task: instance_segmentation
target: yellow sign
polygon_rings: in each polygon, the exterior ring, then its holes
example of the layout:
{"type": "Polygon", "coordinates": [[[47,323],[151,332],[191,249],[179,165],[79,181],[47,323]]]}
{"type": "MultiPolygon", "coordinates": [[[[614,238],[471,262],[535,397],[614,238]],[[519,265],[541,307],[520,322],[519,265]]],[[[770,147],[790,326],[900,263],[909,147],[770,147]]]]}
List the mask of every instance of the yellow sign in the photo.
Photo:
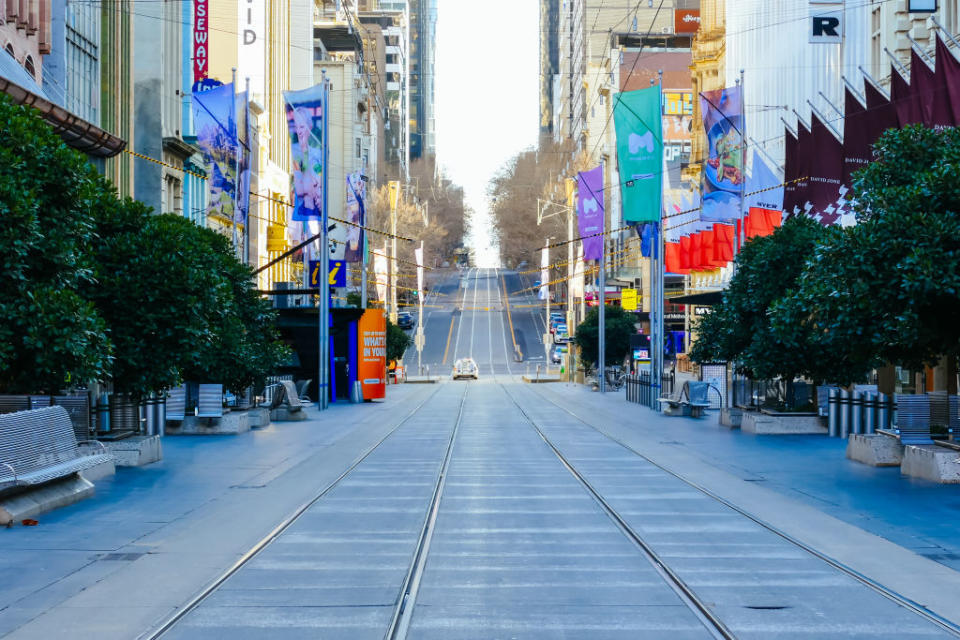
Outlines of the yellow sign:
{"type": "Polygon", "coordinates": [[[571,207],[571,208],[575,206],[575,195],[576,181],[569,178],[565,180],[565,186],[567,202],[567,206],[571,207]]]}
{"type": "Polygon", "coordinates": [[[664,115],[693,115],[693,92],[664,92],[664,115]]]}
{"type": "Polygon", "coordinates": [[[267,228],[267,251],[272,252],[281,252],[287,250],[286,235],[286,230],[284,225],[269,225],[267,228]]]}
{"type": "Polygon", "coordinates": [[[396,211],[398,205],[400,189],[400,185],[399,181],[389,181],[388,186],[389,203],[390,205],[391,211],[396,211]]]}
{"type": "Polygon", "coordinates": [[[624,288],[621,292],[621,306],[624,310],[635,311],[638,307],[638,294],[637,289],[624,288]]]}

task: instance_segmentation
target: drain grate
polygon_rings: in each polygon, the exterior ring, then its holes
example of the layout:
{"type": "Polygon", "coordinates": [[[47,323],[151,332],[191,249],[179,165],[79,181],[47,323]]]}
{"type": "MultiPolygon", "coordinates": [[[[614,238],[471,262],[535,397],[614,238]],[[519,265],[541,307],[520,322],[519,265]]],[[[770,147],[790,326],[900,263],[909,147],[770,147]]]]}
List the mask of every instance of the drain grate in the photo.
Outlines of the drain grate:
{"type": "Polygon", "coordinates": [[[105,561],[133,561],[147,554],[143,552],[133,552],[131,553],[109,553],[101,555],[99,559],[105,561]]]}

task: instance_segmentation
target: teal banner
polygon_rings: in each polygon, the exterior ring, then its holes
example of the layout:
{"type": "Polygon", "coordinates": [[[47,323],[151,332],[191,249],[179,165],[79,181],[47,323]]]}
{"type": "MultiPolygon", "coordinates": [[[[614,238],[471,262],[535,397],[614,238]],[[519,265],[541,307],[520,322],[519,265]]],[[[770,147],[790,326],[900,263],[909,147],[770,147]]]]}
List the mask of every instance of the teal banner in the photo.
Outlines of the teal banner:
{"type": "Polygon", "coordinates": [[[615,94],[614,115],[623,215],[625,222],[654,222],[660,220],[661,204],[661,173],[663,168],[662,121],[659,87],[655,86],[649,88],[615,94]]]}

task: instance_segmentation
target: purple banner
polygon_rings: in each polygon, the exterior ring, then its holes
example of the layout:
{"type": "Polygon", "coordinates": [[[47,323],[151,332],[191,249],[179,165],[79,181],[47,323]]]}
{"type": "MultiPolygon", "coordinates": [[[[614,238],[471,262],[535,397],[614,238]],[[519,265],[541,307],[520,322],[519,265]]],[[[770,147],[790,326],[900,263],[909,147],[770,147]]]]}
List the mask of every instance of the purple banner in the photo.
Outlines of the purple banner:
{"type": "Polygon", "coordinates": [[[900,127],[904,127],[910,124],[922,122],[922,114],[915,94],[912,90],[910,83],[901,75],[896,68],[891,67],[891,83],[890,87],[891,101],[894,105],[900,127]]]}
{"type": "Polygon", "coordinates": [[[852,176],[858,170],[863,168],[872,161],[872,144],[875,140],[871,123],[873,116],[849,89],[845,89],[845,110],[843,148],[843,181],[849,188],[852,184],[852,176]]]}
{"type": "Polygon", "coordinates": [[[814,113],[811,117],[811,133],[814,152],[810,168],[808,193],[812,208],[811,215],[825,225],[833,224],[839,217],[840,196],[839,189],[842,183],[843,167],[843,146],[826,124],[814,113]]]}
{"type": "Polygon", "coordinates": [[[815,150],[812,134],[803,122],[798,119],[798,131],[796,152],[797,166],[797,179],[795,197],[795,215],[807,215],[810,207],[809,202],[809,180],[814,159],[815,150]]]}
{"type": "Polygon", "coordinates": [[[943,128],[953,126],[953,119],[948,94],[946,88],[945,63],[937,61],[935,70],[931,70],[916,50],[911,51],[911,84],[921,107],[923,122],[929,128],[943,128]]]}
{"type": "Polygon", "coordinates": [[[604,231],[604,206],[602,165],[592,170],[578,173],[577,179],[578,193],[578,203],[577,208],[579,233],[583,240],[584,260],[602,260],[603,235],[597,235],[604,231]]]}
{"type": "MultiPolygon", "coordinates": [[[[864,85],[867,110],[871,127],[870,136],[870,144],[875,143],[879,136],[889,128],[897,128],[897,115],[893,103],[877,88],[870,81],[865,81],[864,85]]],[[[871,162],[873,157],[871,150],[871,162]]]]}
{"type": "Polygon", "coordinates": [[[942,99],[949,102],[953,123],[960,123],[960,63],[938,35],[936,47],[937,75],[942,75],[947,95],[942,99]]]}
{"type": "Polygon", "coordinates": [[[795,181],[800,177],[797,160],[797,149],[798,143],[797,139],[789,129],[785,127],[785,133],[784,137],[785,143],[784,183],[783,210],[788,218],[793,215],[797,200],[797,185],[795,181]]]}

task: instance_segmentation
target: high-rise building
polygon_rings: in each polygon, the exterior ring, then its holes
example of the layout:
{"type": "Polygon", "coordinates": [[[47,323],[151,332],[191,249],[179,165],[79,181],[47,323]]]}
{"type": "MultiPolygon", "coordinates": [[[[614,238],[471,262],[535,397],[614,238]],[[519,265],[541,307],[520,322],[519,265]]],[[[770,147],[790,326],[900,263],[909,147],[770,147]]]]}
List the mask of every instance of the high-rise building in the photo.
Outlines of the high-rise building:
{"type": "Polygon", "coordinates": [[[410,0],[409,10],[410,22],[410,66],[409,70],[410,98],[410,155],[412,159],[436,155],[435,130],[435,58],[436,52],[437,0],[410,0]]]}
{"type": "Polygon", "coordinates": [[[554,82],[559,69],[559,22],[561,6],[561,0],[541,0],[540,6],[540,136],[551,136],[553,132],[554,82]]]}

